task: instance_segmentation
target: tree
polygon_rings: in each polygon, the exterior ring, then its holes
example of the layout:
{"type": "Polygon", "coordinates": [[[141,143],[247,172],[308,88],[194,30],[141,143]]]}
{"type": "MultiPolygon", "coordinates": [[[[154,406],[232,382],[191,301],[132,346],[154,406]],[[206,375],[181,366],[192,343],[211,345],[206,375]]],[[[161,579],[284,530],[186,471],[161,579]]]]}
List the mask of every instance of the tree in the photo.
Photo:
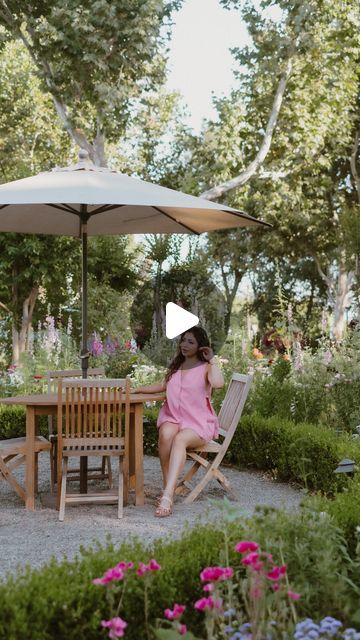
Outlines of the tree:
{"type": "Polygon", "coordinates": [[[107,166],[105,140],[118,140],[129,119],[130,112],[142,96],[147,94],[164,81],[165,60],[163,47],[166,39],[171,11],[181,6],[181,0],[162,1],[156,0],[130,0],[99,0],[95,2],[87,0],[48,0],[32,3],[21,0],[0,0],[0,24],[6,29],[2,39],[11,38],[22,41],[33,61],[42,84],[43,91],[50,93],[60,121],[75,143],[88,151],[96,165],[107,166]]]}
{"type": "MultiPolygon", "coordinates": [[[[4,181],[23,177],[66,160],[70,152],[70,141],[67,134],[54,125],[54,115],[51,100],[41,92],[38,78],[34,75],[32,63],[23,47],[17,41],[5,44],[0,54],[0,72],[2,80],[0,90],[0,170],[4,181]]],[[[30,329],[34,320],[34,311],[40,288],[44,291],[50,282],[57,306],[65,302],[66,294],[64,264],[70,269],[75,267],[79,259],[79,249],[77,241],[72,239],[14,234],[0,234],[0,308],[1,316],[9,319],[11,324],[12,361],[17,362],[20,355],[27,347],[30,329]]]]}
{"type": "MultiPolygon", "coordinates": [[[[327,283],[334,310],[334,333],[338,338],[343,332],[347,294],[354,280],[355,256],[360,250],[348,244],[345,230],[357,201],[354,173],[350,171],[350,155],[353,165],[357,165],[356,151],[354,157],[354,136],[359,127],[358,97],[359,75],[357,60],[360,48],[358,37],[356,5],[352,0],[319,1],[278,0],[275,4],[282,12],[282,19],[277,22],[265,17],[249,3],[222,0],[225,7],[240,7],[253,40],[251,47],[232,52],[240,65],[238,73],[239,87],[227,98],[216,101],[219,116],[217,121],[207,123],[200,136],[187,138],[191,159],[180,167],[185,184],[197,185],[197,193],[209,198],[219,197],[228,204],[262,217],[274,224],[274,230],[254,233],[253,255],[262,242],[261,253],[270,258],[286,256],[294,263],[305,257],[311,258],[327,283]],[[282,100],[281,110],[275,107],[280,93],[282,100]],[[291,71],[284,82],[287,66],[291,60],[291,71]],[[212,190],[208,188],[209,184],[218,185],[212,190]],[[277,120],[274,134],[274,113],[277,120]]],[[[235,283],[233,250],[228,242],[229,234],[224,234],[223,255],[235,283]]],[[[240,267],[247,241],[241,236],[238,250],[240,267]]],[[[275,3],[266,0],[261,5],[263,9],[275,3]]]]}

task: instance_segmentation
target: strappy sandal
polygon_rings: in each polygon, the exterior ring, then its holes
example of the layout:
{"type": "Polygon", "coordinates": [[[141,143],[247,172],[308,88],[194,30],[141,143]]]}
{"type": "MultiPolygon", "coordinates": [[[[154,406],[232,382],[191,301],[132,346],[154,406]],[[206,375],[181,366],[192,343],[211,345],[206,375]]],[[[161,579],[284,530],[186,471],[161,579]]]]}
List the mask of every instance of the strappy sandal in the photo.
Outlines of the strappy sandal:
{"type": "Polygon", "coordinates": [[[160,499],[157,508],[155,512],[155,517],[167,517],[171,515],[172,511],[173,499],[166,495],[162,495],[160,499]],[[169,506],[164,506],[162,503],[165,501],[168,505],[169,506]]]}

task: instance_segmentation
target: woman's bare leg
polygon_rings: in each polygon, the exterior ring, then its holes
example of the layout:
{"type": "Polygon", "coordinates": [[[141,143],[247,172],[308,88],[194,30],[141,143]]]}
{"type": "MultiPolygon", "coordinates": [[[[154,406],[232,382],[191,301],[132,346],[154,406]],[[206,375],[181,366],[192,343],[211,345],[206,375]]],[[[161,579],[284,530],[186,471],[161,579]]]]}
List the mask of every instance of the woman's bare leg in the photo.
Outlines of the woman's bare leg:
{"type": "Polygon", "coordinates": [[[159,436],[158,445],[159,455],[163,478],[163,487],[165,487],[167,483],[169,463],[172,446],[174,439],[178,432],[178,424],[169,422],[164,422],[159,429],[159,436]]]}
{"type": "Polygon", "coordinates": [[[174,494],[178,479],[186,460],[186,450],[189,448],[195,448],[204,444],[204,440],[198,436],[194,430],[190,429],[183,429],[176,434],[172,443],[170,455],[167,472],[167,478],[166,485],[164,489],[164,494],[172,499],[174,494]]]}

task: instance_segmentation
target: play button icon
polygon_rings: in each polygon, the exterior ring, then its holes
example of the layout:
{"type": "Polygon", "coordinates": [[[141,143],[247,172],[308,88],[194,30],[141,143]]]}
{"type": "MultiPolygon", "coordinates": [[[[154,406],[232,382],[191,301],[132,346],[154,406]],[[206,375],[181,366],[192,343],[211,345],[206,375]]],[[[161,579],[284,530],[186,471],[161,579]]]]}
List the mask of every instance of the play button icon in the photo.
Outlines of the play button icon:
{"type": "Polygon", "coordinates": [[[199,318],[195,315],[187,311],[181,307],[171,302],[166,304],[166,337],[171,340],[199,323],[199,318]]]}

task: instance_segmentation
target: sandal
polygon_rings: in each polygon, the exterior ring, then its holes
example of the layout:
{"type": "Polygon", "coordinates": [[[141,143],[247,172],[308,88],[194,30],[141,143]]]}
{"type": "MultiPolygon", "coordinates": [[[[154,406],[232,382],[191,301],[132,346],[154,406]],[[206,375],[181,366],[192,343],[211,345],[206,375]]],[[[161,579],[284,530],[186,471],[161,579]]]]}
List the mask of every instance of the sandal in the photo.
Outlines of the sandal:
{"type": "Polygon", "coordinates": [[[173,499],[166,495],[162,495],[160,499],[157,508],[155,512],[155,517],[167,517],[171,515],[172,511],[173,499]],[[164,506],[164,502],[168,504],[168,506],[164,506]]]}

